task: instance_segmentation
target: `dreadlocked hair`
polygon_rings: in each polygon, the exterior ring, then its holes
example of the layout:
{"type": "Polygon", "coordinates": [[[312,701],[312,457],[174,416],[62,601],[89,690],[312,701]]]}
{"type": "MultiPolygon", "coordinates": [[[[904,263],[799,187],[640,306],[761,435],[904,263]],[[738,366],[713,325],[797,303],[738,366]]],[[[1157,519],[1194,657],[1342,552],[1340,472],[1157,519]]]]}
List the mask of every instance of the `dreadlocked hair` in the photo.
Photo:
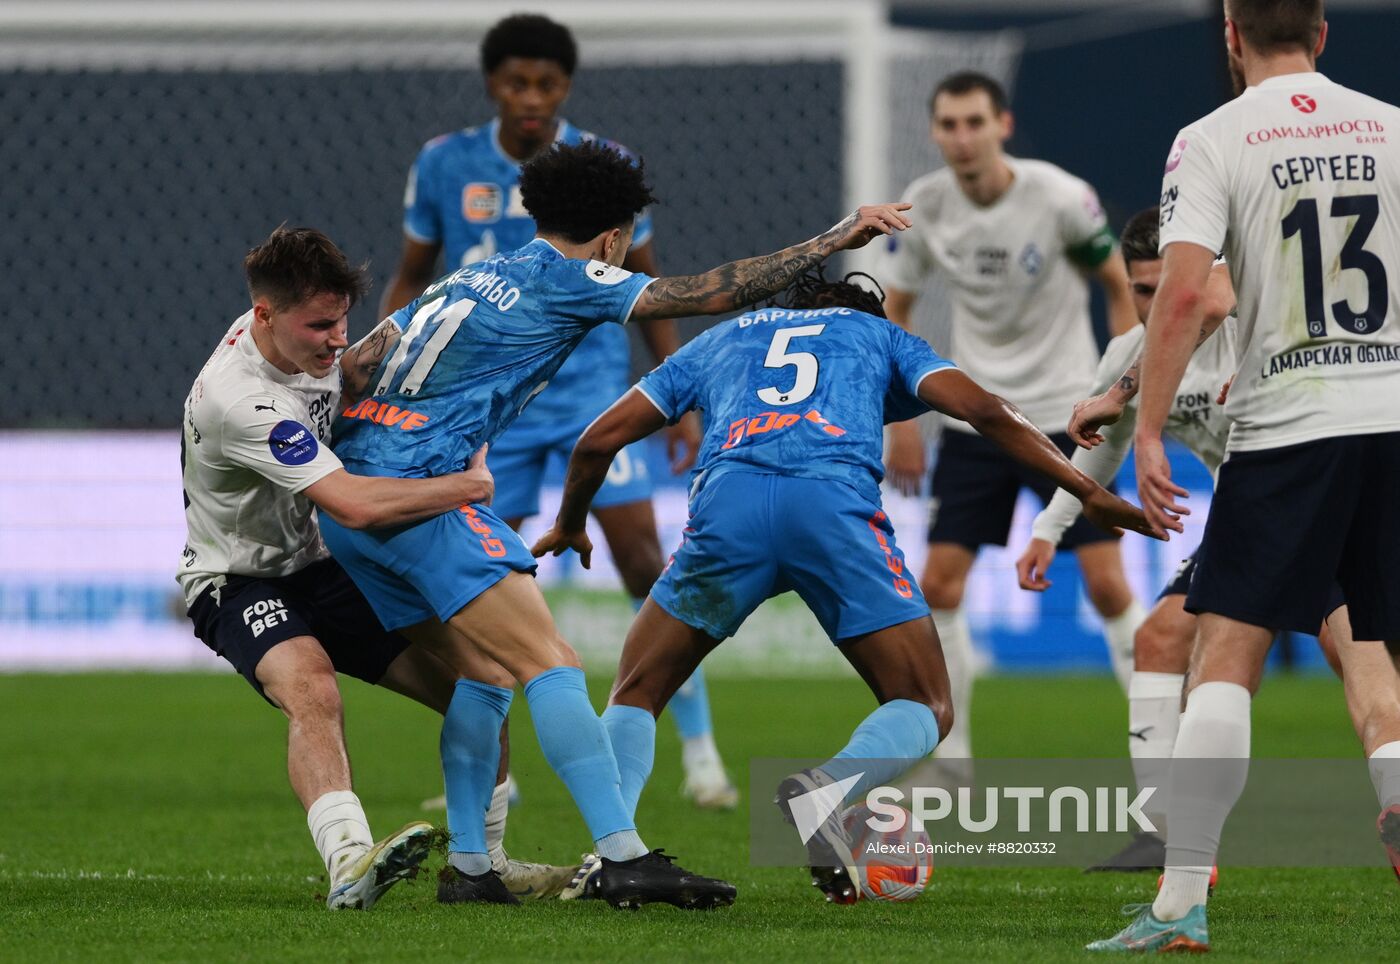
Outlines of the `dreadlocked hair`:
{"type": "Polygon", "coordinates": [[[885,293],[876,280],[866,272],[849,272],[839,281],[826,279],[823,268],[820,264],[800,275],[772,302],[773,306],[794,309],[837,307],[847,307],[880,317],[886,317],[883,307],[885,293]],[[874,287],[874,291],[855,283],[852,279],[864,279],[874,287]]]}

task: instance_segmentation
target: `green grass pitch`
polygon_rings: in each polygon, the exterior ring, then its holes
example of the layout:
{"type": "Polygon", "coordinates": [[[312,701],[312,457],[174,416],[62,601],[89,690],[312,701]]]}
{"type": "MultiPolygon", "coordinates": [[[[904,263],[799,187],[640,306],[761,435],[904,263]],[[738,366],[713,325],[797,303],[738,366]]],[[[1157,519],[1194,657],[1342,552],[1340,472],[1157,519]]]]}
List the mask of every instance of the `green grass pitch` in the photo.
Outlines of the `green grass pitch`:
{"type": "MultiPolygon", "coordinates": [[[[647,960],[1083,960],[1082,944],[1117,929],[1119,905],[1151,896],[1151,876],[1083,875],[1071,869],[944,869],[921,899],[908,905],[825,906],[799,870],[749,867],[746,814],[699,813],[678,798],[680,775],[675,732],[663,719],[656,770],[638,816],[648,843],[667,848],[693,869],[728,877],[740,887],[735,907],[705,914],[654,906],[632,914],[589,903],[473,908],[436,906],[428,877],[399,886],[373,912],[330,914],[321,904],[326,882],[284,771],[285,722],[235,677],[194,675],[0,676],[0,960],[647,960]]],[[[1226,869],[1210,914],[1214,953],[1233,960],[1392,960],[1400,943],[1394,879],[1387,869],[1226,869]]],[[[1125,709],[1109,678],[1001,678],[979,684],[976,713],[978,751],[989,756],[1102,756],[1122,754],[1125,709]]],[[[836,749],[873,704],[857,680],[716,679],[711,686],[720,746],[741,785],[749,758],[805,755],[836,749]]],[[[389,694],[346,682],[347,724],[358,789],[377,834],[418,817],[417,802],[440,791],[434,715],[389,694]]],[[[1359,756],[1334,679],[1270,678],[1255,706],[1255,753],[1274,756],[1359,756]]],[[[508,845],[521,858],[567,862],[587,846],[583,825],[541,759],[519,700],[513,713],[514,769],[522,784],[525,804],[512,814],[508,845]]],[[[607,681],[593,679],[600,706],[607,681]]]]}

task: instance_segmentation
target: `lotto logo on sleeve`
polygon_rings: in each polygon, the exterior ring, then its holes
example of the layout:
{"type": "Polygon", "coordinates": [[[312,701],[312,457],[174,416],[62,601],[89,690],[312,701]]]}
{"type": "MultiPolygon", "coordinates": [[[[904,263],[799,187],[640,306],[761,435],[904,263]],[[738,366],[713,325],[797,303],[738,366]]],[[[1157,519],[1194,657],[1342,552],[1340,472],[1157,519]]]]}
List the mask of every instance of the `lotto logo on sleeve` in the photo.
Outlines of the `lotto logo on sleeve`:
{"type": "Polygon", "coordinates": [[[315,436],[309,428],[294,420],[282,420],[270,431],[268,443],[273,457],[282,464],[290,466],[304,465],[314,459],[318,452],[318,444],[315,436]]]}
{"type": "Polygon", "coordinates": [[[600,285],[611,286],[621,283],[631,276],[631,273],[619,267],[595,260],[589,260],[586,271],[589,278],[600,285]]]}

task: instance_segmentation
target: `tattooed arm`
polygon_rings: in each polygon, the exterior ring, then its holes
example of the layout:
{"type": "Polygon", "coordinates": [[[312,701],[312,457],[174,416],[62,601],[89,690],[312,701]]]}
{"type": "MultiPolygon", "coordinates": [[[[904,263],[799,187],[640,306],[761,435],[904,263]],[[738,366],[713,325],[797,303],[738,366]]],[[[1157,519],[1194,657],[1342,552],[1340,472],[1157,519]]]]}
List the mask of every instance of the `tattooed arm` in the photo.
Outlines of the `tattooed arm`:
{"type": "MultiPolygon", "coordinates": [[[[1107,391],[1076,403],[1067,432],[1080,447],[1091,448],[1104,440],[1097,430],[1101,427],[1115,422],[1120,418],[1126,404],[1136,396],[1140,387],[1142,356],[1141,352],[1133,363],[1107,391]]],[[[1227,266],[1220,262],[1213,267],[1204,292],[1204,315],[1201,330],[1194,347],[1198,348],[1218,329],[1225,318],[1236,312],[1236,301],[1227,266]]]]}
{"type": "Polygon", "coordinates": [[[364,396],[369,387],[370,380],[380,364],[395,347],[402,333],[392,318],[386,318],[365,337],[342,353],[340,363],[343,375],[342,405],[347,407],[364,396]]]}
{"type": "Polygon", "coordinates": [[[911,207],[908,203],[864,206],[818,237],[773,254],[731,262],[701,274],[657,279],[644,290],[633,310],[631,319],[641,321],[651,319],[727,313],[763,300],[783,290],[799,275],[837,251],[861,247],[879,234],[892,234],[912,224],[902,213],[911,207]]]}

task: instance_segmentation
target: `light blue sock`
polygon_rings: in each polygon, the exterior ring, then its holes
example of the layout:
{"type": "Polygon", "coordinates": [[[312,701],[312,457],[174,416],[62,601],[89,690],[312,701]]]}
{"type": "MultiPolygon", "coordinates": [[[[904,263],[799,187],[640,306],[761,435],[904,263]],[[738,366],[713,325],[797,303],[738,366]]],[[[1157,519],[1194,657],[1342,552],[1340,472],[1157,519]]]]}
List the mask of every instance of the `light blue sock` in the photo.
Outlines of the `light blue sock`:
{"type": "Polygon", "coordinates": [[[820,769],[837,782],[858,773],[863,774],[847,795],[848,800],[897,777],[915,761],[931,753],[936,746],[940,736],[936,719],[931,709],[925,704],[909,700],[897,699],[881,705],[857,727],[847,745],[820,769]]]}
{"type": "Polygon", "coordinates": [[[690,678],[676,691],[668,705],[679,734],[684,741],[710,735],[712,728],[709,700],[703,668],[698,665],[690,678]]]}
{"type": "Polygon", "coordinates": [[[634,819],[640,795],[653,769],[656,731],[656,721],[650,712],[638,707],[621,704],[609,706],[603,713],[602,720],[613,749],[621,779],[621,791],[624,804],[634,819]]]}
{"type": "Polygon", "coordinates": [[[447,800],[448,827],[451,834],[450,853],[486,855],[485,817],[495,785],[500,756],[500,732],[513,698],[513,690],[467,679],[457,681],[441,731],[440,748],[447,800]]]}
{"type": "Polygon", "coordinates": [[[571,667],[557,667],[540,674],[525,685],[524,690],[540,746],[548,762],[568,788],[595,842],[618,832],[635,830],[635,825],[622,799],[617,763],[602,723],[589,701],[582,670],[571,667]]]}
{"type": "MultiPolygon", "coordinates": [[[[705,677],[701,667],[697,667],[693,674],[674,694],[667,707],[682,739],[689,740],[708,735],[713,731],[705,677]]],[[[640,611],[645,599],[632,599],[633,611],[640,611]]]]}

